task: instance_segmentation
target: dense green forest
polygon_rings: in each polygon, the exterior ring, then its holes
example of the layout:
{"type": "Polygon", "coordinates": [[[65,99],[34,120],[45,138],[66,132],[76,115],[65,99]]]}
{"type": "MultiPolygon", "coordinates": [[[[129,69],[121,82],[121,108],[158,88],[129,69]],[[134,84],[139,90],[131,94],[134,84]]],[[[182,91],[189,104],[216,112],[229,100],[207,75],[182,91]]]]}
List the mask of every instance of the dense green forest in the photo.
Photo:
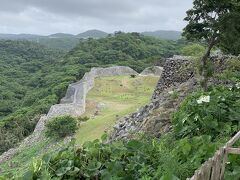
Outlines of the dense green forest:
{"type": "Polygon", "coordinates": [[[116,35],[101,39],[89,39],[81,43],[67,54],[47,48],[36,43],[25,41],[19,41],[1,40],[0,43],[0,97],[1,101],[0,108],[0,153],[1,153],[14,146],[21,140],[32,132],[38,120],[39,115],[47,112],[51,105],[58,103],[60,98],[63,96],[69,83],[79,80],[91,67],[102,66],[108,66],[113,64],[130,66],[138,71],[142,70],[146,67],[158,62],[162,63],[161,58],[169,56],[178,53],[179,49],[181,43],[177,43],[172,41],[159,40],[134,33],[129,34],[119,33],[116,35]]]}
{"type": "MultiPolygon", "coordinates": [[[[109,34],[103,31],[97,30],[89,30],[84,32],[83,32],[76,35],[63,33],[57,33],[46,36],[41,35],[25,34],[1,34],[0,32],[0,39],[3,40],[26,40],[34,42],[36,42],[47,47],[64,51],[68,51],[75,47],[80,41],[84,41],[88,39],[89,38],[97,39],[106,37],[114,34],[109,34]]],[[[161,30],[157,31],[149,32],[144,32],[140,34],[151,37],[159,38],[165,40],[177,40],[181,39],[181,32],[175,31],[166,31],[161,30]]]]}
{"type": "Polygon", "coordinates": [[[161,61],[162,58],[169,57],[175,54],[178,54],[181,46],[184,45],[182,41],[177,42],[173,41],[169,41],[157,39],[150,37],[146,37],[137,33],[126,34],[121,32],[117,32],[114,36],[110,36],[98,40],[94,39],[90,39],[85,42],[79,43],[79,45],[67,54],[66,59],[66,63],[73,64],[84,64],[90,66],[94,66],[111,64],[115,64],[120,65],[129,66],[138,71],[142,70],[146,67],[154,63],[158,63],[163,64],[161,61]]]}

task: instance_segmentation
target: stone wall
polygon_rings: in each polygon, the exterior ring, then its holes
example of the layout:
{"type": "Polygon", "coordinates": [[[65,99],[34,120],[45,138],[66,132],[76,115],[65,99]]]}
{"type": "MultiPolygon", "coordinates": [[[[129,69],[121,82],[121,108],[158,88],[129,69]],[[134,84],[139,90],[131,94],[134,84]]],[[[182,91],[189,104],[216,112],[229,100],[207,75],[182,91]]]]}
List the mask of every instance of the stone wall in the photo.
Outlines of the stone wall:
{"type": "Polygon", "coordinates": [[[151,66],[153,67],[149,67],[143,70],[140,74],[140,75],[145,76],[156,76],[160,77],[163,71],[163,67],[157,66],[151,66]]]}
{"type": "Polygon", "coordinates": [[[116,67],[102,68],[92,68],[90,72],[86,73],[80,81],[69,85],[66,94],[64,98],[62,98],[61,103],[53,106],[50,109],[50,110],[46,116],[50,118],[59,116],[64,115],[79,116],[85,112],[85,102],[88,91],[94,87],[94,79],[98,77],[111,76],[122,75],[126,75],[137,74],[137,72],[132,69],[128,67],[120,66],[114,66],[116,67]]]}
{"type": "Polygon", "coordinates": [[[125,75],[133,75],[131,74],[137,75],[138,73],[132,69],[128,67],[120,66],[113,66],[115,67],[103,68],[92,68],[91,71],[86,73],[80,81],[69,85],[65,97],[61,99],[60,104],[53,105],[50,109],[47,115],[41,116],[37,124],[33,133],[29,136],[23,140],[19,147],[10,149],[4,153],[0,157],[0,163],[4,162],[12,157],[18,152],[25,148],[32,145],[36,142],[40,141],[44,136],[45,123],[51,118],[64,115],[79,116],[85,112],[85,106],[86,96],[89,90],[91,90],[94,86],[94,82],[95,78],[100,77],[110,76],[125,75]]]}
{"type": "Polygon", "coordinates": [[[172,86],[177,86],[182,83],[187,81],[187,80],[192,78],[194,75],[194,74],[193,70],[189,69],[191,61],[190,62],[190,57],[180,56],[175,56],[172,58],[168,58],[165,63],[163,72],[160,79],[159,80],[152,97],[153,101],[154,100],[159,98],[159,96],[163,90],[172,86]]]}

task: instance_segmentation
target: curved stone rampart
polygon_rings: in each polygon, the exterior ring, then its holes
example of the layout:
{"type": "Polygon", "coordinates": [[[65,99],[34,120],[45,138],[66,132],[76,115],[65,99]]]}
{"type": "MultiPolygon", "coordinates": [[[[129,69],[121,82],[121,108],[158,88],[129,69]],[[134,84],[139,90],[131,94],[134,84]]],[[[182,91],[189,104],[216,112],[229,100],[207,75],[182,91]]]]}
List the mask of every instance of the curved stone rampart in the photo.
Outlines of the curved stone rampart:
{"type": "Polygon", "coordinates": [[[133,75],[131,74],[137,75],[138,73],[132,69],[128,67],[122,66],[113,66],[115,67],[103,68],[92,68],[90,72],[85,73],[85,74],[81,80],[75,83],[70,84],[68,88],[65,96],[60,102],[60,104],[52,105],[47,115],[41,116],[37,124],[33,133],[29,136],[23,140],[19,147],[10,149],[4,153],[0,157],[0,163],[1,163],[11,158],[18,152],[22,150],[27,147],[30,147],[33,143],[41,140],[44,136],[43,130],[44,132],[46,122],[50,119],[54,117],[66,115],[79,116],[85,112],[85,106],[86,96],[89,90],[91,90],[94,86],[94,82],[95,78],[100,77],[112,76],[123,75],[133,75]]]}
{"type": "Polygon", "coordinates": [[[61,103],[53,106],[50,109],[47,115],[50,118],[59,116],[64,115],[79,116],[83,113],[85,112],[85,102],[88,91],[94,87],[94,82],[95,78],[100,77],[110,76],[138,74],[137,72],[132,69],[128,67],[120,66],[113,66],[115,67],[103,68],[92,68],[90,72],[86,73],[80,81],[69,85],[66,94],[64,98],[62,98],[61,103]]]}

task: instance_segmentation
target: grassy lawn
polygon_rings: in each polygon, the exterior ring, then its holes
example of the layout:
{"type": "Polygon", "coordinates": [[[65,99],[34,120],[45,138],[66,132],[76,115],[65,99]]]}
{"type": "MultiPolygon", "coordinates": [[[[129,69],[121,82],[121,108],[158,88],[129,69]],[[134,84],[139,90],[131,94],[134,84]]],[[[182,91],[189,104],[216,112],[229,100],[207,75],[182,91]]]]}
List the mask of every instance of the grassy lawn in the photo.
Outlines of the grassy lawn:
{"type": "Polygon", "coordinates": [[[0,164],[0,176],[4,175],[13,176],[20,175],[26,172],[26,170],[29,166],[33,159],[36,158],[36,159],[42,157],[42,155],[56,151],[56,149],[62,147],[64,143],[63,142],[62,140],[56,142],[56,140],[54,139],[44,139],[38,142],[35,142],[32,146],[24,148],[24,149],[19,152],[12,158],[11,159],[0,164]]]}
{"type": "Polygon", "coordinates": [[[103,77],[95,79],[95,85],[93,89],[88,93],[87,97],[86,112],[82,115],[90,117],[88,121],[82,124],[79,129],[75,136],[77,143],[81,144],[87,141],[93,140],[101,137],[104,132],[109,132],[112,128],[118,118],[128,114],[136,111],[140,107],[148,103],[155,88],[157,82],[159,78],[157,77],[139,76],[132,78],[129,76],[115,76],[111,77],[103,77]],[[96,107],[100,104],[102,104],[102,108],[96,107]]]}

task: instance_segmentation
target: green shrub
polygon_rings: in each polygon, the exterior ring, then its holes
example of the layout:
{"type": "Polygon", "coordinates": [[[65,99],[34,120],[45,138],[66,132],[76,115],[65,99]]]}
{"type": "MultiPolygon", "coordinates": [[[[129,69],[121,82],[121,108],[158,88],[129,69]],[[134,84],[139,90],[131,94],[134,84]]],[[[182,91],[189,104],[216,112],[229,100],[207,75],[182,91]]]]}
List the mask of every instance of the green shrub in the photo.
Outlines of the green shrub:
{"type": "Polygon", "coordinates": [[[137,76],[133,74],[129,76],[132,78],[135,78],[137,76]]]}
{"type": "Polygon", "coordinates": [[[225,67],[224,68],[223,72],[215,74],[215,77],[219,79],[225,80],[229,80],[237,82],[240,82],[240,58],[234,58],[232,59],[228,59],[224,64],[225,67]]]}
{"type": "Polygon", "coordinates": [[[78,122],[85,122],[89,120],[89,117],[85,116],[83,117],[79,117],[77,118],[78,122]]]}
{"type": "Polygon", "coordinates": [[[46,127],[46,136],[49,137],[53,137],[62,138],[67,136],[70,135],[74,134],[77,129],[77,120],[74,118],[70,116],[60,116],[62,117],[58,117],[54,118],[47,122],[46,127]]]}
{"type": "Polygon", "coordinates": [[[105,144],[98,140],[84,143],[82,147],[77,147],[73,144],[51,155],[47,154],[41,159],[35,160],[30,167],[23,178],[29,176],[37,178],[49,177],[59,179],[160,179],[166,176],[176,177],[174,179],[185,179],[193,174],[194,170],[197,169],[204,160],[212,156],[216,149],[216,144],[211,144],[211,137],[207,136],[203,136],[191,138],[185,138],[177,141],[172,134],[168,134],[160,139],[144,137],[126,142],[114,142],[110,144],[105,144]]]}
{"type": "Polygon", "coordinates": [[[197,44],[193,44],[183,47],[181,51],[182,55],[187,56],[192,56],[199,57],[203,55],[206,50],[206,49],[203,45],[197,44]]]}
{"type": "Polygon", "coordinates": [[[240,103],[240,90],[238,87],[232,88],[220,87],[215,88],[211,88],[209,92],[198,92],[191,95],[182,103],[181,107],[178,112],[173,115],[173,123],[176,133],[180,137],[185,137],[189,135],[193,136],[204,135],[206,134],[215,137],[222,134],[227,135],[231,135],[236,132],[239,128],[240,112],[239,113],[240,103]]]}
{"type": "Polygon", "coordinates": [[[230,59],[226,61],[227,69],[229,70],[236,71],[240,71],[240,58],[232,58],[234,59],[230,59]]]}

